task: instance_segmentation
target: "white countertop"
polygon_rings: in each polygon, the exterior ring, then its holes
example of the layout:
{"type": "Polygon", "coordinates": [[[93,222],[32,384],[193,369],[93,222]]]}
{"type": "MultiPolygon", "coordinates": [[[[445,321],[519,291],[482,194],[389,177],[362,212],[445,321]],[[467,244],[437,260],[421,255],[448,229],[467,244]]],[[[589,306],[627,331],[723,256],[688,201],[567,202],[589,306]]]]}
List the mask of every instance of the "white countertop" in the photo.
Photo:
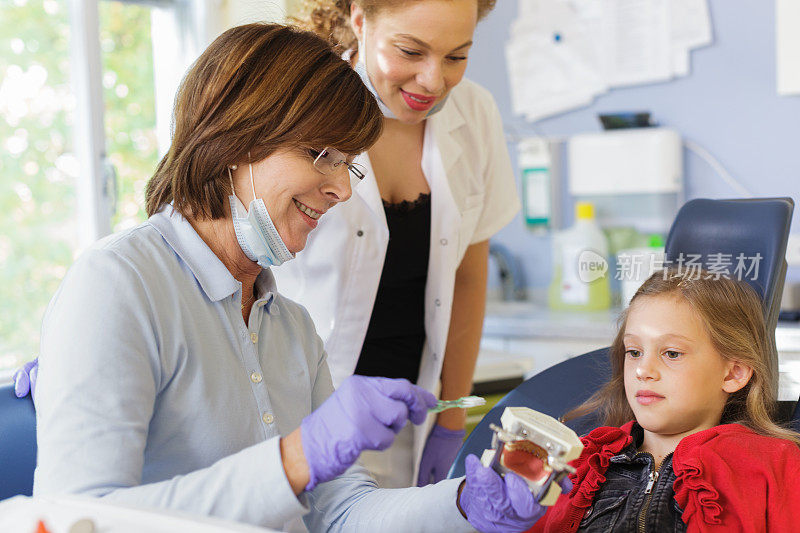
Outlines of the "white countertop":
{"type": "MultiPolygon", "coordinates": [[[[518,377],[527,378],[561,361],[611,344],[616,331],[620,309],[591,312],[572,312],[551,310],[543,305],[531,302],[493,302],[487,304],[481,348],[476,367],[475,382],[481,382],[518,377]]],[[[779,357],[779,369],[780,373],[779,398],[783,400],[796,400],[800,394],[800,323],[779,323],[775,334],[779,357]]]]}
{"type": "Polygon", "coordinates": [[[594,339],[612,339],[616,331],[616,323],[620,310],[616,309],[581,313],[564,311],[556,311],[540,305],[529,302],[488,302],[484,322],[484,336],[497,337],[535,338],[594,339]]]}

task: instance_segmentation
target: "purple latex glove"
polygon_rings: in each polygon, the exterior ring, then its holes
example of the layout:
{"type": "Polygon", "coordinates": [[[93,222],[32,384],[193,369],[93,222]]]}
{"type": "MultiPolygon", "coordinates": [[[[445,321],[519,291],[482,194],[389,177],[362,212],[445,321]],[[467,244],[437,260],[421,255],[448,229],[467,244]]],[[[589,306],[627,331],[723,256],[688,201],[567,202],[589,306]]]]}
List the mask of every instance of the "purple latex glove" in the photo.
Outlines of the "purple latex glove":
{"type": "Polygon", "coordinates": [[[310,480],[305,489],[310,491],[318,484],[333,479],[354,463],[363,450],[382,450],[389,447],[397,434],[405,425],[407,420],[420,425],[426,418],[428,409],[434,407],[437,401],[434,395],[404,379],[394,379],[354,375],[347,378],[335,392],[313,412],[303,419],[301,426],[301,436],[303,449],[310,473],[310,480]]]}
{"type": "Polygon", "coordinates": [[[35,390],[36,379],[38,374],[38,358],[36,358],[32,361],[26,363],[14,373],[13,378],[15,395],[19,398],[23,398],[30,392],[31,396],[33,397],[35,390]]]}
{"type": "MultiPolygon", "coordinates": [[[[468,520],[475,528],[484,533],[519,531],[525,531],[534,525],[536,521],[546,513],[547,507],[539,505],[525,481],[519,476],[513,473],[507,473],[503,478],[490,468],[483,466],[475,455],[470,454],[465,459],[466,482],[459,498],[459,503],[468,520]]],[[[561,483],[562,490],[566,493],[572,490],[572,484],[566,477],[561,483]]]]}
{"type": "Polygon", "coordinates": [[[436,483],[446,478],[450,468],[463,442],[466,430],[451,430],[437,424],[433,428],[427,440],[421,459],[417,486],[424,486],[431,483],[436,483]]]}

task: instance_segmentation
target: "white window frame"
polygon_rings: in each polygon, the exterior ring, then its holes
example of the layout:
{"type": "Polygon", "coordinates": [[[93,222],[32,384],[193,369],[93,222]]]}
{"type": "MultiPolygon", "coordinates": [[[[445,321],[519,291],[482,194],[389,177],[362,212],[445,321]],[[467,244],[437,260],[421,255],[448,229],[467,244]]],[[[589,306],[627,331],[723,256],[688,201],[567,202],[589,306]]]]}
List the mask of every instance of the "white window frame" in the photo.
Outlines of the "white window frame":
{"type": "MultiPolygon", "coordinates": [[[[116,192],[115,173],[108,159],[104,126],[104,109],[102,79],[102,67],[99,34],[99,0],[69,0],[71,37],[70,42],[71,81],[76,103],[74,122],[74,149],[80,171],[76,184],[79,234],[78,241],[79,250],[84,249],[97,240],[111,233],[111,221],[116,209],[116,192]]],[[[203,21],[208,19],[204,2],[185,0],[112,0],[145,5],[154,7],[151,13],[156,99],[156,127],[160,154],[166,153],[170,140],[170,120],[174,95],[184,71],[204,43],[203,21]]]]}
{"type": "Polygon", "coordinates": [[[79,237],[78,244],[81,250],[99,238],[110,233],[110,204],[103,167],[106,156],[103,116],[102,83],[102,73],[99,38],[99,20],[97,0],[69,0],[70,36],[70,60],[71,82],[76,103],[73,132],[75,154],[80,168],[77,183],[77,197],[79,237]]]}
{"type": "MultiPolygon", "coordinates": [[[[111,233],[111,221],[116,209],[116,179],[106,151],[99,22],[99,1],[120,1],[147,5],[156,8],[151,10],[156,98],[156,127],[160,153],[164,153],[170,142],[170,120],[173,98],[182,75],[203,44],[205,29],[198,22],[205,19],[205,0],[66,0],[69,11],[69,44],[70,82],[75,102],[72,131],[73,147],[79,170],[76,182],[78,240],[76,252],[80,252],[99,239],[111,233]]],[[[0,370],[0,384],[10,381],[15,369],[0,370]]]]}
{"type": "MultiPolygon", "coordinates": [[[[99,1],[117,1],[151,6],[151,25],[152,29],[156,117],[156,131],[160,156],[167,152],[171,137],[171,119],[175,93],[186,70],[205,47],[227,27],[256,20],[284,20],[287,6],[294,0],[269,0],[262,2],[247,0],[68,0],[70,32],[70,81],[75,99],[73,138],[73,147],[79,170],[76,185],[78,229],[78,253],[99,239],[111,233],[111,221],[116,209],[116,179],[106,151],[102,78],[102,66],[99,35],[99,1]]],[[[0,370],[0,383],[9,382],[16,369],[0,370]]]]}
{"type": "Polygon", "coordinates": [[[116,209],[116,183],[115,172],[107,157],[103,113],[102,68],[100,48],[98,2],[103,1],[117,1],[152,6],[151,18],[153,43],[156,114],[156,131],[160,156],[167,152],[170,142],[171,117],[175,93],[186,70],[203,49],[225,28],[253,20],[283,20],[288,6],[294,0],[271,0],[263,3],[246,0],[69,0],[71,28],[70,56],[73,89],[76,100],[74,135],[74,148],[80,171],[77,183],[77,200],[79,225],[79,250],[84,249],[97,240],[111,233],[111,221],[116,209]]]}

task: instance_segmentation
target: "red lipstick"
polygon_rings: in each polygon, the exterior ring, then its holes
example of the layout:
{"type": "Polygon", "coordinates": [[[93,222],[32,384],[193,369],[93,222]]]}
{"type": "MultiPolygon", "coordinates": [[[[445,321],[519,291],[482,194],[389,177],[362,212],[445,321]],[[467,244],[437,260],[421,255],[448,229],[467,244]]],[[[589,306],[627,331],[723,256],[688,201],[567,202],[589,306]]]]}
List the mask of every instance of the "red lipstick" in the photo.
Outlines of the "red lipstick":
{"type": "Polygon", "coordinates": [[[423,95],[408,92],[400,88],[400,92],[407,105],[412,109],[416,111],[427,111],[435,104],[436,97],[423,95]]]}

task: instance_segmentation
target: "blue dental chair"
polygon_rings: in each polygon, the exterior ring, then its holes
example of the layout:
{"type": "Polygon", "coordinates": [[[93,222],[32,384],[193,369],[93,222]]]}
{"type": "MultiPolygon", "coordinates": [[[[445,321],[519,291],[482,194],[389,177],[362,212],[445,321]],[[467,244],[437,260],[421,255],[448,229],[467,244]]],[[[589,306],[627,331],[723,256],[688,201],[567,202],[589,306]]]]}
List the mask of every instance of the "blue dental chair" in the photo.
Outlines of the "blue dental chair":
{"type": "MultiPolygon", "coordinates": [[[[787,267],[785,256],[794,203],[791,198],[770,198],[764,199],[723,200],[697,199],[689,201],[680,209],[670,230],[665,247],[667,264],[676,265],[681,257],[687,259],[690,254],[701,254],[703,267],[709,264],[708,254],[731,254],[734,267],[739,254],[749,257],[761,256],[758,272],[744,277],[762,298],[766,322],[774,345],[774,334],[787,267]]],[[[557,364],[533,376],[511,391],[489,411],[470,434],[461,448],[448,474],[449,478],[464,476],[464,460],[469,453],[480,457],[484,449],[490,448],[492,433],[490,424],[500,425],[500,416],[506,406],[525,406],[557,418],[586,401],[610,378],[611,370],[607,346],[557,364]]],[[[581,436],[602,424],[595,414],[589,414],[566,423],[581,436]]],[[[800,401],[795,407],[792,424],[800,431],[800,401]]],[[[778,362],[776,350],[772,363],[777,371],[778,362]]],[[[772,385],[777,393],[777,379],[772,385]]]]}
{"type": "Polygon", "coordinates": [[[30,396],[20,399],[14,395],[13,385],[0,386],[0,500],[19,495],[31,496],[33,484],[33,474],[36,463],[37,446],[36,441],[36,423],[34,405],[30,396]]]}

